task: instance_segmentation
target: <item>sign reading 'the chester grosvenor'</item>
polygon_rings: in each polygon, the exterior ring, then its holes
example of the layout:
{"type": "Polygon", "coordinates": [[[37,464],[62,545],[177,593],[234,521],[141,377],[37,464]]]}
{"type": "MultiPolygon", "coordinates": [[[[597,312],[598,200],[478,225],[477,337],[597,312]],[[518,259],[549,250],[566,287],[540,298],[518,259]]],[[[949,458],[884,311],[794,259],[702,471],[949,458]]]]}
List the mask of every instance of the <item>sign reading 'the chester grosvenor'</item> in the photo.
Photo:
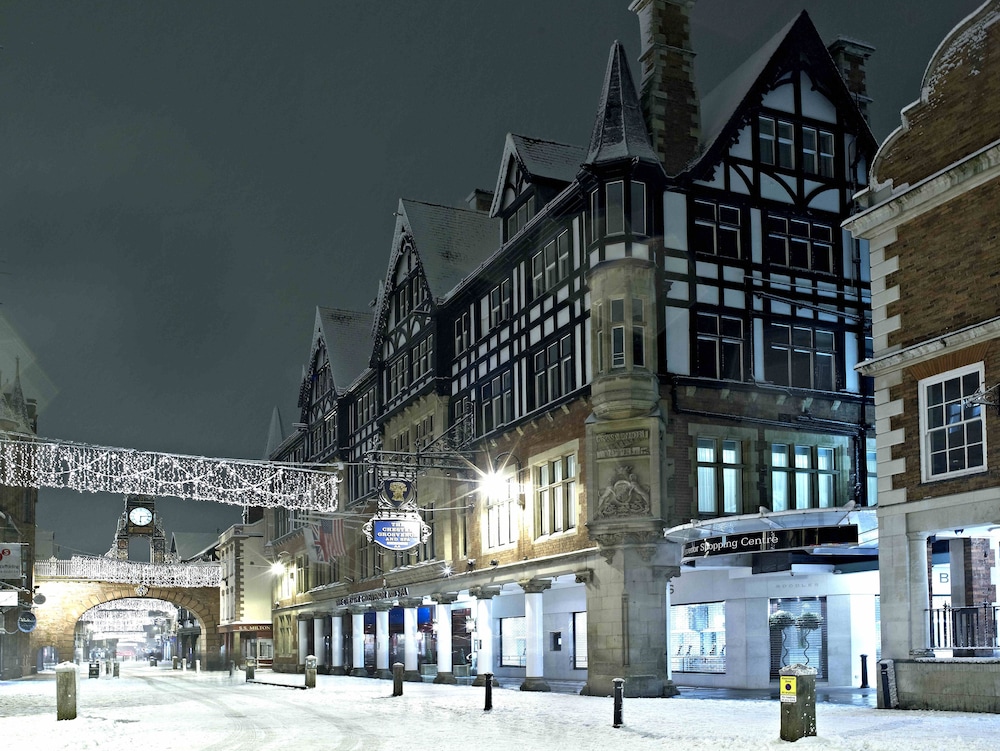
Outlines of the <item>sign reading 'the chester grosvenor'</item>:
{"type": "Polygon", "coordinates": [[[378,507],[376,515],[361,528],[368,539],[384,548],[395,551],[402,551],[410,549],[427,540],[430,534],[430,528],[423,520],[418,510],[414,483],[410,480],[401,478],[389,478],[381,483],[378,507]]]}

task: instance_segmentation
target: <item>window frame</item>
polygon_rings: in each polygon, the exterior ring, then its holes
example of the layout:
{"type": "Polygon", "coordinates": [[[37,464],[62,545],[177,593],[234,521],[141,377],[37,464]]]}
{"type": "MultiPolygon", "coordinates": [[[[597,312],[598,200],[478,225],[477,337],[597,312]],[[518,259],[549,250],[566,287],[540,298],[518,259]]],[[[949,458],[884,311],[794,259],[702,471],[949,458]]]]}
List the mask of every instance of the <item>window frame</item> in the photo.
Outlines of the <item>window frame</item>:
{"type": "Polygon", "coordinates": [[[535,539],[576,531],[580,509],[578,499],[579,462],[576,451],[569,451],[536,462],[531,466],[532,490],[534,514],[535,539]]]}
{"type": "Polygon", "coordinates": [[[743,510],[743,488],[746,465],[744,458],[745,452],[742,440],[713,436],[698,436],[696,442],[697,500],[697,511],[699,516],[739,515],[743,510]],[[712,508],[703,507],[703,489],[709,483],[712,490],[712,508]],[[736,451],[735,461],[726,461],[726,444],[734,444],[736,451]],[[703,458],[703,449],[707,449],[710,441],[714,459],[703,458]]]}
{"type": "Polygon", "coordinates": [[[950,479],[985,472],[989,469],[988,456],[986,410],[984,404],[964,404],[967,400],[985,384],[985,364],[980,362],[949,370],[918,381],[918,391],[921,475],[923,482],[929,482],[950,479]],[[966,457],[966,465],[958,470],[933,471],[934,455],[941,453],[932,446],[933,434],[943,432],[945,437],[945,458],[958,447],[948,447],[948,435],[960,426],[967,439],[960,445],[966,457]],[[970,446],[979,446],[980,462],[971,466],[968,461],[970,446]],[[955,422],[948,419],[948,405],[957,405],[960,409],[961,420],[955,422]],[[981,440],[968,441],[968,427],[977,425],[981,440]],[[959,390],[956,398],[949,398],[947,383],[957,381],[959,390]],[[927,392],[936,387],[941,387],[941,401],[931,400],[927,392]],[[931,409],[937,409],[939,404],[942,412],[940,425],[929,413],[931,409]],[[976,389],[968,390],[967,378],[975,374],[977,382],[976,389]]]}

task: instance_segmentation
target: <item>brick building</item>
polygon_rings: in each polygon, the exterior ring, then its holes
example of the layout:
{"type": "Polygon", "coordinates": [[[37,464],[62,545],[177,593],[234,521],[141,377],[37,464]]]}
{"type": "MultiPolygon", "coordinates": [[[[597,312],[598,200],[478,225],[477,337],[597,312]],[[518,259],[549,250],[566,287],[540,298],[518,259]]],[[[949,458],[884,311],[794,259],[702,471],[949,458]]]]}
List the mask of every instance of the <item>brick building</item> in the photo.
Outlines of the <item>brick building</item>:
{"type": "Polygon", "coordinates": [[[856,654],[875,649],[876,617],[873,400],[855,366],[866,354],[870,321],[867,246],[841,229],[876,147],[864,117],[866,44],[841,39],[826,47],[806,13],[799,14],[703,100],[695,90],[688,0],[635,0],[641,35],[639,87],[634,82],[623,45],[612,44],[594,123],[580,124],[589,144],[569,145],[511,133],[504,142],[494,191],[475,190],[461,209],[401,199],[386,273],[370,312],[318,308],[299,398],[299,422],[269,453],[275,460],[342,465],[340,512],[328,520],[279,509],[265,513],[267,552],[280,565],[273,596],[274,669],[301,670],[310,653],[326,671],[385,677],[398,659],[409,678],[454,682],[487,672],[529,691],[562,683],[609,695],[614,677],[625,677],[628,695],[670,696],[675,685],[768,686],[782,661],[812,659],[824,680],[853,684],[856,654]],[[412,547],[393,551],[363,534],[391,480],[410,480],[425,535],[412,547]],[[791,613],[792,625],[775,626],[774,614],[791,613]]]}
{"type": "Polygon", "coordinates": [[[846,224],[856,236],[871,242],[874,356],[858,369],[875,380],[878,466],[883,678],[880,682],[880,706],[1000,712],[996,632],[995,531],[1000,520],[1000,431],[996,408],[1000,373],[1000,274],[997,270],[1000,225],[1000,2],[991,0],[956,26],[944,39],[927,66],[918,100],[902,111],[902,125],[883,143],[872,166],[871,186],[858,196],[864,208],[846,224]]]}

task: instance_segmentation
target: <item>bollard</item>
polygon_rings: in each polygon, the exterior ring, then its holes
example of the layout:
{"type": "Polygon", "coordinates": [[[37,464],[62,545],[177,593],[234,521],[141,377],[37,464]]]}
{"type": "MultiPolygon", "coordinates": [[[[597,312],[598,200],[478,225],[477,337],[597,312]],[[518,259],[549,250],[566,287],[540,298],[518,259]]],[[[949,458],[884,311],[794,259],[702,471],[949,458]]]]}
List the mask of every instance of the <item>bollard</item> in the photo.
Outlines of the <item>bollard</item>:
{"type": "Polygon", "coordinates": [[[484,673],[485,683],[485,702],[484,711],[488,711],[492,710],[492,697],[493,675],[492,673],[484,673]]]}
{"type": "Polygon", "coordinates": [[[200,673],[201,664],[201,660],[197,659],[196,661],[195,659],[195,671],[196,673],[200,673]]]}
{"type": "Polygon", "coordinates": [[[623,722],[623,695],[625,679],[621,678],[613,678],[614,690],[614,706],[613,727],[618,728],[622,726],[623,722]]]}
{"type": "Polygon", "coordinates": [[[867,661],[868,657],[865,653],[860,656],[861,664],[861,682],[860,689],[869,688],[868,675],[868,666],[867,661]]]}
{"type": "Polygon", "coordinates": [[[57,720],[71,720],[77,718],[77,702],[76,698],[77,676],[77,666],[70,662],[62,662],[56,668],[57,720]]]}
{"type": "Polygon", "coordinates": [[[116,678],[120,677],[120,663],[116,661],[113,664],[113,677],[116,678]]]}
{"type": "Polygon", "coordinates": [[[179,657],[173,655],[172,660],[172,669],[175,670],[179,669],[179,657]]]}
{"type": "Polygon", "coordinates": [[[106,660],[105,663],[105,674],[110,676],[112,668],[112,664],[111,660],[106,660]]]}
{"type": "Polygon", "coordinates": [[[393,679],[393,697],[400,696],[403,694],[403,682],[404,664],[397,662],[392,665],[393,679]]]}
{"type": "Polygon", "coordinates": [[[255,670],[255,661],[252,659],[248,659],[246,662],[246,681],[248,682],[254,680],[255,670]]]}
{"type": "Polygon", "coordinates": [[[816,735],[816,669],[800,664],[780,668],[780,739],[787,741],[795,741],[803,737],[816,735]]]}
{"type": "Polygon", "coordinates": [[[305,688],[315,688],[316,686],[317,658],[313,655],[308,655],[305,659],[305,688]]]}
{"type": "Polygon", "coordinates": [[[229,676],[231,679],[234,677],[235,671],[235,663],[234,661],[230,661],[229,666],[229,676]]]}
{"type": "Polygon", "coordinates": [[[182,658],[181,665],[182,672],[183,671],[187,671],[188,667],[188,658],[184,657],[186,658],[182,658]]]}

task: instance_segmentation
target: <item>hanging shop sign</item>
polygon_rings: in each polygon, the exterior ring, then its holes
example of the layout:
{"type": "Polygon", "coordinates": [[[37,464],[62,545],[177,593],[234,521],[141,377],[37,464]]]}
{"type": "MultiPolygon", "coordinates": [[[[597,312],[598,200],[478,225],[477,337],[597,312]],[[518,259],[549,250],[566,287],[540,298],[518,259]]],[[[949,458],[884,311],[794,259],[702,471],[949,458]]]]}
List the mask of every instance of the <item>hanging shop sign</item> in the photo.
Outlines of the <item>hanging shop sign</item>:
{"type": "Polygon", "coordinates": [[[37,624],[37,619],[33,612],[25,610],[21,612],[18,617],[17,625],[19,630],[24,633],[29,633],[33,631],[37,624]]]}
{"type": "Polygon", "coordinates": [[[785,529],[775,529],[706,538],[689,542],[684,545],[683,558],[690,558],[743,553],[784,551],[795,549],[829,545],[857,544],[858,540],[858,525],[842,525],[844,526],[785,529]]]}
{"type": "Polygon", "coordinates": [[[403,551],[408,550],[427,540],[431,532],[430,528],[423,520],[419,513],[416,501],[415,485],[413,481],[400,478],[389,478],[381,482],[377,513],[361,528],[368,540],[392,551],[403,551]]]}
{"type": "Polygon", "coordinates": [[[398,510],[405,508],[411,508],[416,509],[416,500],[415,483],[410,480],[398,478],[388,478],[381,483],[379,505],[398,510]]]}
{"type": "Polygon", "coordinates": [[[18,543],[6,543],[0,543],[0,579],[14,579],[21,580],[22,572],[22,561],[21,550],[22,544],[18,543]]]}

